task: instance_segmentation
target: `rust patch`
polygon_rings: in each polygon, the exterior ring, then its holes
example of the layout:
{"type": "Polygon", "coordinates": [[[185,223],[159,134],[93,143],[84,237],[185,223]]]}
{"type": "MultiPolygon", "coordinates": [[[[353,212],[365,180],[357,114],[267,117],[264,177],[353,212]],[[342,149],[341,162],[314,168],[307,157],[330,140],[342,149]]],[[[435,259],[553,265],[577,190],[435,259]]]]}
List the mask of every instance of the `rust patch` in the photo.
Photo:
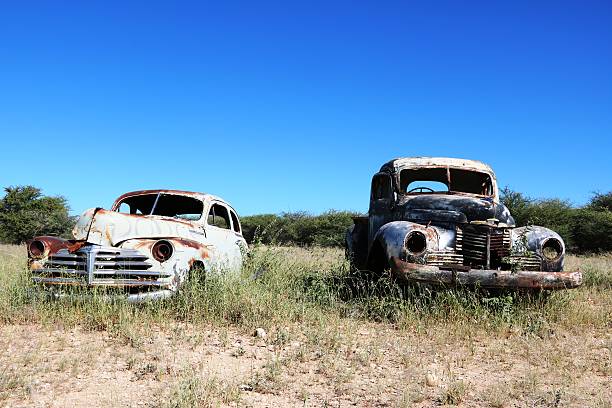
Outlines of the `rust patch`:
{"type": "Polygon", "coordinates": [[[553,290],[574,288],[580,286],[582,282],[582,273],[578,271],[572,272],[509,271],[478,269],[474,269],[467,271],[461,268],[444,270],[434,266],[406,262],[394,257],[391,260],[391,270],[397,278],[405,282],[413,282],[428,283],[436,285],[464,285],[485,288],[502,288],[535,289],[553,290]]]}
{"type": "Polygon", "coordinates": [[[80,241],[76,241],[72,244],[67,247],[67,249],[70,253],[74,253],[84,246],[86,243],[85,239],[80,241]]]}

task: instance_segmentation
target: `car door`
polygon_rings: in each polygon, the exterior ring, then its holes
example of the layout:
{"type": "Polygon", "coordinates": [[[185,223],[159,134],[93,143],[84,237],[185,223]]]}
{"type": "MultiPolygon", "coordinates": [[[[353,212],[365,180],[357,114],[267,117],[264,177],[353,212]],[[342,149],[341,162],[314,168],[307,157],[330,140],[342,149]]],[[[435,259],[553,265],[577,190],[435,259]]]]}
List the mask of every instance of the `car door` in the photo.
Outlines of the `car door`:
{"type": "Polygon", "coordinates": [[[242,262],[242,257],[235,233],[232,228],[232,222],[228,207],[224,203],[218,202],[212,202],[208,212],[206,223],[206,233],[213,255],[211,262],[215,270],[224,272],[229,271],[234,272],[239,268],[242,262]]]}
{"type": "Polygon", "coordinates": [[[242,234],[241,224],[237,215],[235,211],[231,208],[229,208],[230,216],[232,224],[232,230],[234,234],[234,240],[235,246],[234,250],[236,254],[234,267],[240,269],[245,256],[248,251],[248,246],[242,234]]]}
{"type": "Polygon", "coordinates": [[[371,243],[376,233],[381,226],[393,220],[393,208],[395,201],[395,196],[393,190],[391,176],[387,173],[378,173],[373,176],[371,187],[371,193],[369,213],[369,227],[368,242],[371,243]]]}

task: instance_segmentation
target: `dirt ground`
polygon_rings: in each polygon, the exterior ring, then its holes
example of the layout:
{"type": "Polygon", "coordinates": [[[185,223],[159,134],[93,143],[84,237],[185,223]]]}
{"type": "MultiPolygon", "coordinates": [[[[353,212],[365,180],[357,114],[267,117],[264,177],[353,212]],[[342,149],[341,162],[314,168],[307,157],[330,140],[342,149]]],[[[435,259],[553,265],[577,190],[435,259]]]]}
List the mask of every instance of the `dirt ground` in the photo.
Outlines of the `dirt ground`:
{"type": "Polygon", "coordinates": [[[199,393],[199,405],[273,407],[289,406],[370,407],[462,405],[467,406],[610,406],[612,395],[610,364],[611,332],[585,336],[568,333],[555,333],[545,339],[524,337],[511,332],[493,337],[456,333],[434,333],[416,328],[397,330],[386,325],[344,321],[330,328],[285,328],[260,338],[230,329],[177,326],[164,332],[150,328],[129,342],[102,332],[24,325],[8,325],[0,328],[0,364],[5,380],[14,380],[13,391],[2,403],[8,407],[147,407],[189,404],[189,393],[199,393]]]}
{"type": "MultiPolygon", "coordinates": [[[[0,406],[11,407],[346,407],[420,407],[443,406],[480,407],[612,407],[612,255],[569,258],[567,268],[585,271],[585,285],[543,305],[536,303],[503,303],[485,308],[480,300],[453,307],[453,295],[431,303],[422,314],[408,311],[397,320],[380,318],[384,313],[363,314],[364,310],[378,310],[380,298],[372,297],[348,308],[343,300],[326,301],[327,290],[304,291],[302,280],[287,281],[296,275],[321,271],[343,257],[339,250],[279,248],[282,257],[266,263],[268,280],[262,283],[246,280],[243,288],[231,282],[222,286],[207,285],[206,298],[184,297],[187,306],[168,305],[158,310],[108,305],[104,303],[56,306],[50,303],[24,301],[28,286],[23,279],[24,248],[0,246],[0,406]],[[207,303],[195,320],[184,318],[199,302],[207,303]],[[487,325],[488,318],[508,318],[506,323],[487,325]],[[268,331],[262,336],[253,335],[259,326],[268,331]],[[315,301],[302,298],[315,295],[315,301]],[[333,307],[346,307],[343,313],[333,307]]],[[[405,302],[418,302],[417,296],[405,302]]]]}

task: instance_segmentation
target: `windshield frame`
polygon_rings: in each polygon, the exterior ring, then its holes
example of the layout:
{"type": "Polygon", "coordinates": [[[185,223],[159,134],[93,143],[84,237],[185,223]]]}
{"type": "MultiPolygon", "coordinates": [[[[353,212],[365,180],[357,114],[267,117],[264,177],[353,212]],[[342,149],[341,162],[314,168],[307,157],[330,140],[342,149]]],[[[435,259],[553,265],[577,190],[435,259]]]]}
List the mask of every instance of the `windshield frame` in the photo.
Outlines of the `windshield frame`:
{"type": "Polygon", "coordinates": [[[173,220],[176,220],[188,222],[200,222],[203,218],[206,211],[206,203],[202,200],[194,196],[185,194],[179,194],[163,191],[154,192],[156,191],[150,191],[137,194],[132,194],[127,196],[121,197],[113,204],[111,211],[122,213],[119,211],[120,205],[135,197],[150,196],[155,196],[155,200],[153,205],[149,214],[130,214],[128,215],[161,217],[173,220]],[[177,196],[195,200],[201,203],[202,207],[202,211],[197,219],[190,219],[173,216],[162,215],[154,213],[161,196],[177,196]]]}
{"type": "MultiPolygon", "coordinates": [[[[462,195],[484,198],[491,198],[497,201],[498,195],[497,182],[494,174],[478,169],[444,165],[433,165],[429,166],[407,167],[398,168],[396,171],[396,182],[398,194],[405,196],[411,196],[427,194],[462,195]],[[447,185],[449,191],[417,192],[410,193],[402,189],[402,172],[409,171],[425,170],[427,169],[436,169],[445,170],[446,176],[446,180],[437,179],[429,180],[413,180],[416,181],[437,181],[447,185]],[[480,174],[488,177],[490,185],[491,194],[483,194],[454,190],[452,189],[451,170],[457,170],[467,172],[480,174]]],[[[407,188],[411,181],[404,186],[407,188]]]]}

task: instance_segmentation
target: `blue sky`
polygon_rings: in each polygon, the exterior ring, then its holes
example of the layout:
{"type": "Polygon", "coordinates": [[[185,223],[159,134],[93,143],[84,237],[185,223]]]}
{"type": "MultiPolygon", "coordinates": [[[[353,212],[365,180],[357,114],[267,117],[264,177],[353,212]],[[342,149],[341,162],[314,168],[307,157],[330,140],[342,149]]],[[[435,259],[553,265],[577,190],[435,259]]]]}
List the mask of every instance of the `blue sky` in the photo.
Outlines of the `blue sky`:
{"type": "Polygon", "coordinates": [[[93,206],[109,206],[121,192],[144,188],[174,188],[210,192],[228,199],[241,214],[305,210],[316,213],[332,208],[366,211],[370,176],[387,160],[401,156],[446,156],[479,159],[493,165],[500,183],[535,197],[563,197],[579,205],[587,201],[593,191],[610,191],[612,176],[612,2],[524,2],[230,2],[26,2],[4,3],[0,15],[0,186],[34,184],[50,195],[65,195],[75,214],[93,206]]]}

